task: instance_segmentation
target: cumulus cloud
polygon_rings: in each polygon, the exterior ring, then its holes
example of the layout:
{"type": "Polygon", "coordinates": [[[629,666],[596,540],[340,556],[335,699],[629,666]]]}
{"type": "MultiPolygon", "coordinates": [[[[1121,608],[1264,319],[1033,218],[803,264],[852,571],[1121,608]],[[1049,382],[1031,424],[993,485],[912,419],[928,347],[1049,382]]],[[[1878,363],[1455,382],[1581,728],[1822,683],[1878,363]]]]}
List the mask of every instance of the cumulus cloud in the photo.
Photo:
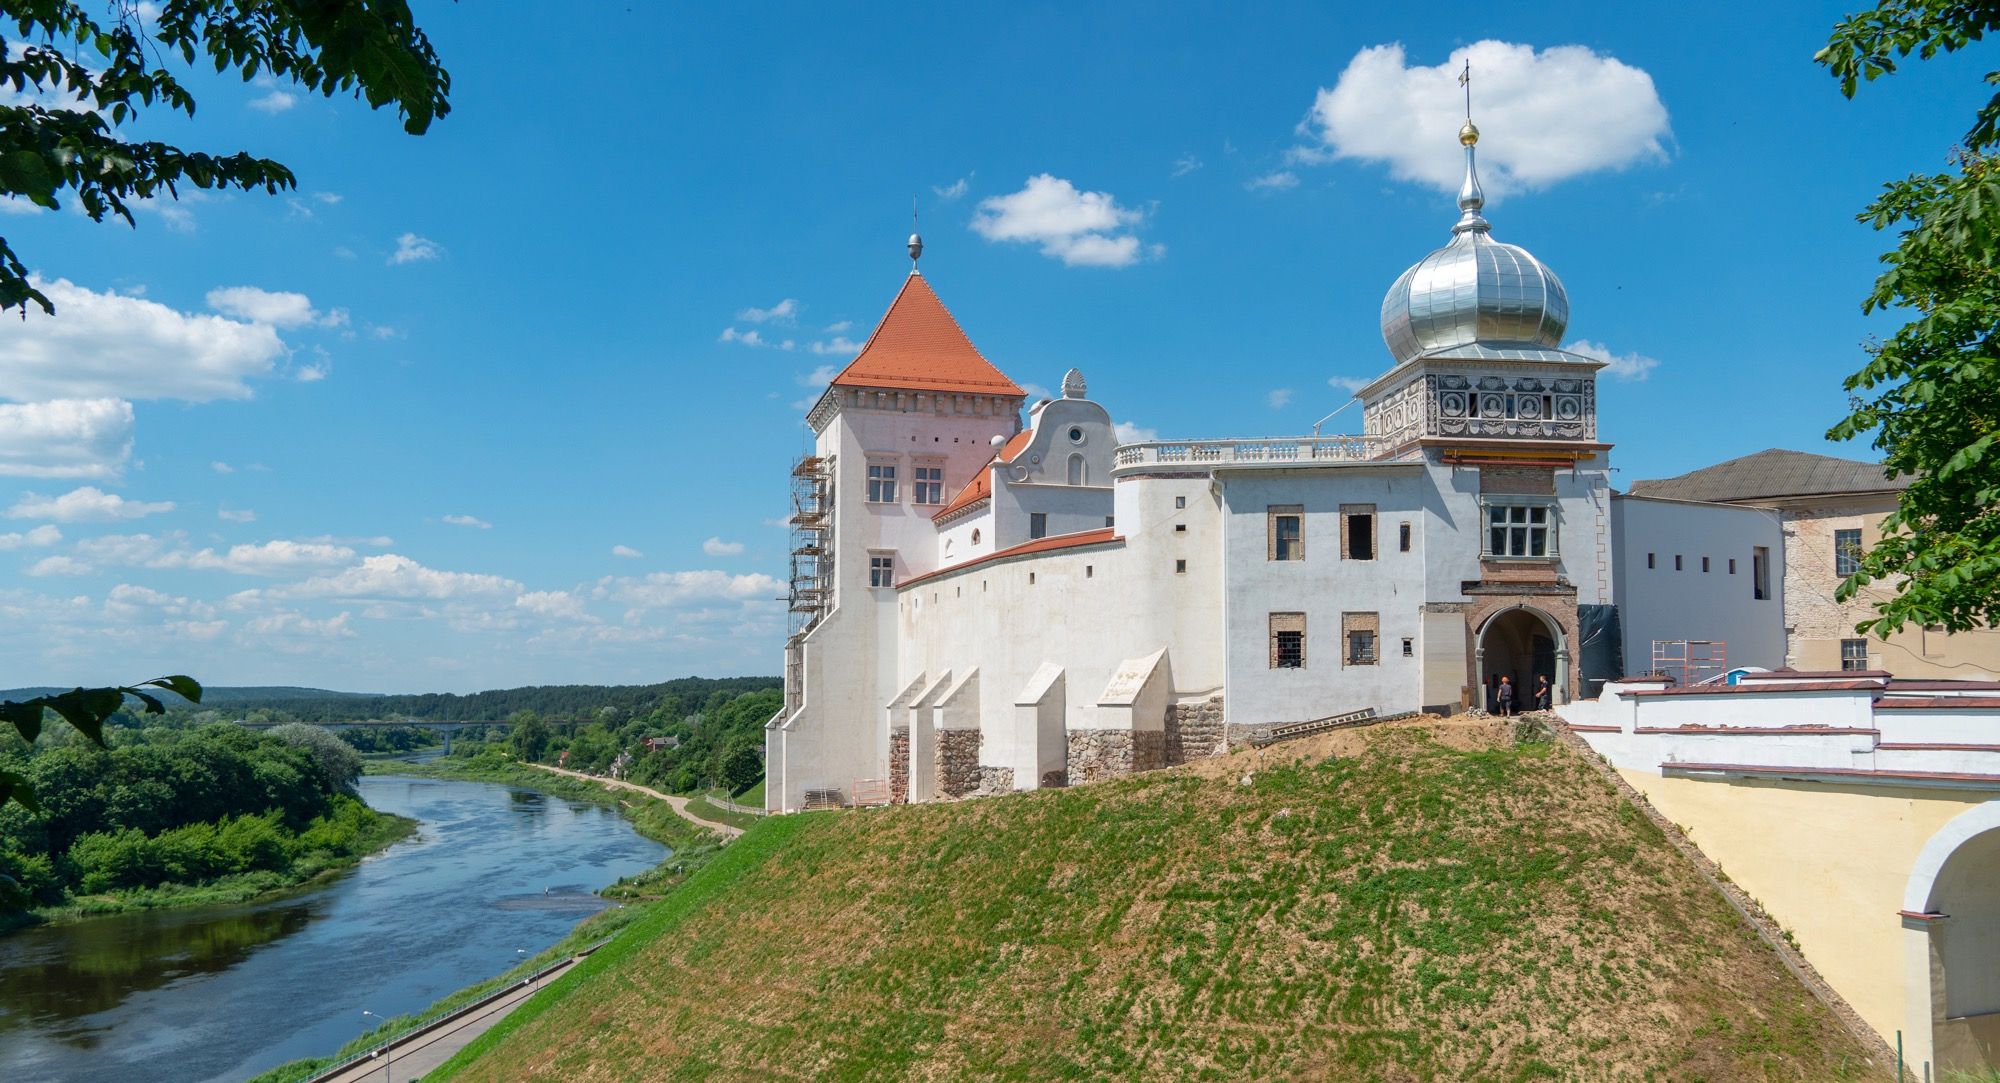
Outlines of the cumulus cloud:
{"type": "Polygon", "coordinates": [[[1607,363],[1601,371],[1620,381],[1631,382],[1648,380],[1651,371],[1661,363],[1656,359],[1636,353],[1615,354],[1605,344],[1579,339],[1564,346],[1565,350],[1607,363]]]}
{"type": "Polygon", "coordinates": [[[682,606],[691,603],[715,601],[757,601],[774,600],[785,585],[763,572],[734,575],[717,570],[658,572],[642,577],[605,577],[592,590],[593,597],[617,602],[637,610],[682,606]]]}
{"type": "Polygon", "coordinates": [[[1270,407],[1275,409],[1285,407],[1291,402],[1293,395],[1292,389],[1286,388],[1271,390],[1267,396],[1267,401],[1270,407]]]}
{"type": "Polygon", "coordinates": [[[566,590],[525,592],[517,597],[514,604],[518,608],[542,617],[589,622],[596,619],[585,610],[582,600],[566,590]]]}
{"type": "Polygon", "coordinates": [[[252,619],[244,626],[246,632],[259,636],[279,636],[336,639],[353,637],[357,634],[350,624],[350,613],[344,611],[330,618],[314,619],[295,611],[282,610],[252,619]]]}
{"type": "Polygon", "coordinates": [[[116,476],[132,452],[135,424],[132,403],[116,398],[62,399],[21,404],[0,404],[0,475],[61,478],[103,478],[116,476]]]}
{"type": "Polygon", "coordinates": [[[745,547],[743,543],[734,541],[726,541],[718,537],[710,537],[703,542],[702,547],[704,553],[711,556],[726,556],[739,555],[743,552],[745,547]]]}
{"type": "Polygon", "coordinates": [[[247,523],[255,521],[256,515],[255,511],[244,509],[219,509],[216,516],[223,521],[239,523],[247,523]]]}
{"type": "Polygon", "coordinates": [[[270,595],[282,597],[330,597],[380,599],[425,599],[444,600],[518,595],[523,589],[519,582],[496,575],[444,571],[430,568],[399,554],[381,554],[364,558],[358,565],[330,574],[271,589],[270,595]]]}
{"type": "Polygon", "coordinates": [[[442,522],[452,525],[462,526],[484,530],[492,527],[491,523],[474,516],[462,514],[447,514],[442,517],[442,522]]]}
{"type": "Polygon", "coordinates": [[[1080,191],[1068,180],[1044,173],[1029,178],[1021,190],[981,201],[970,226],[988,241],[1038,244],[1043,254],[1072,266],[1125,267],[1149,254],[1158,257],[1165,249],[1157,245],[1143,251],[1138,237],[1128,231],[1142,222],[1143,213],[1119,206],[1111,193],[1080,191]]]}
{"type": "Polygon", "coordinates": [[[776,322],[789,324],[796,320],[798,305],[795,299],[785,298],[769,308],[747,308],[737,313],[737,318],[749,322],[757,323],[776,322]]]}
{"type": "Polygon", "coordinates": [[[631,559],[638,559],[643,558],[643,553],[637,549],[618,543],[611,548],[611,554],[617,557],[631,559]]]}
{"type": "Polygon", "coordinates": [[[249,108],[272,115],[290,110],[298,102],[295,95],[279,90],[273,90],[248,102],[249,108]]]}
{"type": "Polygon", "coordinates": [[[1347,392],[1351,395],[1357,393],[1370,382],[1372,382],[1370,378],[1343,376],[1338,376],[1329,377],[1327,382],[1330,387],[1347,392]]]}
{"type": "Polygon", "coordinates": [[[79,541],[72,551],[77,560],[92,567],[117,566],[228,572],[245,575],[279,577],[322,571],[351,563],[356,553],[350,548],[326,543],[280,540],[236,545],[220,552],[209,548],[195,550],[184,545],[179,534],[160,536],[142,533],[126,535],[104,535],[79,541]]]}
{"type": "Polygon", "coordinates": [[[1157,441],[1159,437],[1156,429],[1143,427],[1128,421],[1114,424],[1114,434],[1119,445],[1157,441]]]}
{"type": "Polygon", "coordinates": [[[1455,193],[1464,176],[1463,154],[1455,135],[1463,121],[1463,94],[1456,81],[1468,58],[1472,66],[1474,114],[1483,134],[1477,149],[1481,180],[1488,195],[1543,187],[1573,176],[1665,159],[1671,134],[1667,112],[1648,73],[1582,46],[1566,45],[1539,51],[1529,46],[1487,39],[1458,49],[1437,67],[1410,66],[1401,43],[1360,49],[1332,87],[1320,89],[1303,129],[1320,142],[1295,154],[1297,160],[1344,158],[1386,163],[1395,177],[1455,193]]]}
{"type": "Polygon", "coordinates": [[[830,339],[813,341],[808,347],[814,354],[850,356],[860,353],[863,344],[851,340],[842,335],[837,335],[830,339]]]}
{"type": "Polygon", "coordinates": [[[288,291],[271,291],[251,286],[218,287],[207,293],[206,300],[209,307],[227,316],[286,329],[313,325],[331,328],[342,327],[350,322],[348,311],[337,308],[324,313],[316,309],[306,294],[288,291]]]}
{"type": "Polygon", "coordinates": [[[84,486],[58,497],[50,497],[31,492],[26,493],[5,513],[8,518],[50,519],[59,522],[102,522],[128,520],[170,511],[176,506],[173,502],[146,502],[126,499],[116,494],[104,492],[93,486],[84,486]]]}
{"type": "Polygon", "coordinates": [[[15,532],[0,534],[0,551],[31,547],[44,548],[59,542],[62,537],[60,529],[51,524],[45,524],[24,532],[15,532]]]}
{"type": "Polygon", "coordinates": [[[113,292],[100,293],[61,279],[37,282],[58,308],[55,316],[36,315],[0,325],[0,397],[28,403],[65,399],[178,399],[197,402],[251,396],[248,379],[269,374],[286,349],[272,325],[211,315],[183,313],[163,304],[113,292]]]}
{"type": "Polygon", "coordinates": [[[1246,190],[1255,191],[1276,191],[1290,189],[1296,187],[1300,180],[1297,174],[1290,170],[1279,170],[1255,178],[1245,183],[1246,190]]]}
{"type": "Polygon", "coordinates": [[[387,264],[398,265],[440,259],[444,254],[444,248],[436,242],[412,232],[406,232],[398,237],[396,250],[388,257],[387,264]]]}
{"type": "Polygon", "coordinates": [[[231,474],[236,472],[236,468],[227,462],[217,460],[210,463],[211,469],[220,474],[231,474]]]}
{"type": "Polygon", "coordinates": [[[759,330],[740,331],[732,326],[724,330],[719,337],[719,341],[726,343],[732,342],[751,347],[765,347],[790,351],[797,345],[793,339],[774,340],[766,339],[759,330]]]}
{"type": "Polygon", "coordinates": [[[86,562],[69,556],[51,556],[42,559],[28,569],[28,575],[40,577],[88,575],[93,571],[93,567],[86,562]]]}

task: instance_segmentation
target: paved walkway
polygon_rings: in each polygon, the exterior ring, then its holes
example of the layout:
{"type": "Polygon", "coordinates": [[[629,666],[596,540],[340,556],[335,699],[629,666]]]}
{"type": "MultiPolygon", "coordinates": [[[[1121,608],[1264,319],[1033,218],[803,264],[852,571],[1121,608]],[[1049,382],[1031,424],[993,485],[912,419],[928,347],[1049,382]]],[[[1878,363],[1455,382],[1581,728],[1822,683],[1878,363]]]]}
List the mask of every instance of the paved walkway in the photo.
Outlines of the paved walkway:
{"type": "Polygon", "coordinates": [[[549,772],[603,785],[609,788],[627,790],[644,794],[668,803],[678,815],[696,825],[718,833],[726,839],[732,839],[743,834],[743,829],[701,817],[689,811],[689,798],[666,794],[642,785],[598,776],[542,764],[529,764],[529,766],[549,772]]]}
{"type": "Polygon", "coordinates": [[[435,1069],[551,981],[565,973],[580,960],[575,957],[540,977],[532,985],[518,985],[508,993],[446,1024],[408,1037],[386,1048],[381,1055],[353,1065],[335,1074],[316,1078],[312,1083],[362,1083],[366,1081],[415,1080],[435,1069]]]}

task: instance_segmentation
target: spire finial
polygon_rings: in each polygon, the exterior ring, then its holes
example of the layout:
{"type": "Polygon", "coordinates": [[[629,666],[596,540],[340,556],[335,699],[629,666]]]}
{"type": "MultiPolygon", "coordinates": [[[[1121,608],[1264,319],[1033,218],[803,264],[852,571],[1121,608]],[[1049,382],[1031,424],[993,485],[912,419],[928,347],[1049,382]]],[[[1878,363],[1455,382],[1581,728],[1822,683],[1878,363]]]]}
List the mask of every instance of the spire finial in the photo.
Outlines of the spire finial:
{"type": "Polygon", "coordinates": [[[1476,174],[1475,161],[1475,150],[1480,134],[1471,117],[1470,74],[1469,55],[1457,80],[1465,92],[1466,120],[1459,133],[1459,140],[1466,153],[1466,173],[1458,197],[1458,204],[1462,212],[1461,219],[1453,228],[1454,235],[1472,232],[1485,233],[1491,228],[1480,212],[1483,208],[1484,196],[1476,174]]]}
{"type": "Polygon", "coordinates": [[[918,220],[918,206],[917,197],[912,195],[912,219],[913,231],[907,243],[908,252],[912,262],[911,274],[919,274],[917,265],[923,250],[923,242],[917,230],[918,220]]]}

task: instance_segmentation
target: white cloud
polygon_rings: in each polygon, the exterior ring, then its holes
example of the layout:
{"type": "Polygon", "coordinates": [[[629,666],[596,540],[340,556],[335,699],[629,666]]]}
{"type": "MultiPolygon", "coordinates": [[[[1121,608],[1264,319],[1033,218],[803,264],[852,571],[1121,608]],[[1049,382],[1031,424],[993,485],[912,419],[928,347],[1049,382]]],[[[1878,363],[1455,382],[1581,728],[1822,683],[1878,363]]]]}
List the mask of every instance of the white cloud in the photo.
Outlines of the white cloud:
{"type": "Polygon", "coordinates": [[[726,541],[718,537],[710,537],[703,542],[702,547],[704,553],[711,556],[726,556],[739,555],[743,552],[745,547],[742,542],[726,541]]]}
{"type": "Polygon", "coordinates": [[[1271,390],[1267,396],[1267,403],[1274,409],[1286,407],[1291,401],[1293,396],[1293,389],[1286,388],[1271,390]]]}
{"type": "Polygon", "coordinates": [[[789,324],[795,322],[798,310],[798,303],[793,298],[785,298],[766,310],[752,307],[737,312],[737,318],[748,322],[763,323],[772,321],[789,324]]]}
{"type": "Polygon", "coordinates": [[[1602,372],[1622,381],[1629,382],[1645,381],[1660,362],[1656,359],[1636,353],[1615,354],[1605,344],[1584,340],[1576,340],[1564,346],[1565,350],[1608,363],[1602,372]]]}
{"type": "Polygon", "coordinates": [[[964,196],[969,189],[969,177],[963,177],[946,186],[933,186],[934,193],[943,201],[954,201],[964,196]]]}
{"type": "Polygon", "coordinates": [[[344,611],[330,618],[312,619],[297,611],[281,610],[251,620],[245,626],[245,630],[254,635],[317,638],[352,638],[357,634],[349,625],[351,613],[344,611]]]}
{"type": "Polygon", "coordinates": [[[223,521],[239,523],[247,523],[255,521],[256,515],[255,511],[244,509],[219,509],[216,516],[223,521]]]}
{"type": "Polygon", "coordinates": [[[75,544],[74,554],[78,561],[88,566],[122,566],[228,572],[234,574],[277,577],[323,571],[349,564],[355,556],[353,549],[328,543],[275,540],[260,543],[235,545],[220,553],[212,549],[191,550],[181,544],[182,535],[177,533],[162,537],[144,533],[125,535],[105,535],[84,539],[75,544]]]}
{"type": "Polygon", "coordinates": [[[341,307],[323,313],[315,308],[306,294],[288,291],[270,291],[251,286],[217,287],[206,294],[206,301],[209,307],[227,316],[286,329],[312,325],[330,328],[346,326],[350,321],[349,313],[341,307]]]}
{"type": "Polygon", "coordinates": [[[0,397],[31,403],[59,399],[179,399],[197,402],[250,396],[247,379],[268,374],[286,348],[272,325],[180,312],[163,304],[113,292],[99,293],[59,279],[36,282],[57,306],[57,314],[0,322],[0,397]]]}
{"type": "Polygon", "coordinates": [[[83,486],[59,497],[48,497],[32,492],[26,493],[5,513],[8,518],[50,519],[59,522],[102,522],[134,519],[173,510],[174,502],[145,502],[126,499],[116,494],[106,493],[92,486],[83,486]]]}
{"type": "Polygon", "coordinates": [[[513,580],[489,574],[450,572],[429,568],[397,553],[365,557],[359,564],[341,571],[270,590],[270,595],[282,597],[338,597],[402,599],[424,598],[442,600],[520,594],[523,585],[513,580]]]}
{"type": "Polygon", "coordinates": [[[386,262],[391,265],[398,265],[440,259],[445,253],[443,247],[435,242],[412,232],[407,232],[397,237],[397,247],[386,262]]]}
{"type": "Polygon", "coordinates": [[[0,534],[0,551],[29,547],[45,548],[60,541],[63,536],[58,528],[51,524],[44,524],[28,531],[0,534]]]}
{"type": "Polygon", "coordinates": [[[772,348],[789,351],[797,344],[792,339],[774,340],[765,339],[758,330],[739,331],[732,326],[724,330],[719,337],[720,342],[735,342],[746,346],[772,348]]]}
{"type": "Polygon", "coordinates": [[[796,377],[796,381],[801,386],[811,388],[825,388],[839,373],[841,367],[834,365],[820,365],[807,374],[796,377]]]}
{"type": "Polygon", "coordinates": [[[1328,379],[1328,385],[1333,388],[1346,391],[1351,395],[1356,393],[1372,381],[1371,379],[1345,376],[1333,376],[1328,379]]]}
{"type": "Polygon", "coordinates": [[[1158,440],[1158,430],[1139,426],[1129,421],[1115,423],[1114,434],[1118,444],[1126,444],[1152,442],[1158,440]]]}
{"type": "MultiPolygon", "coordinates": [[[[1142,212],[1119,207],[1111,193],[1080,191],[1069,181],[1046,173],[1030,177],[1019,192],[981,200],[970,226],[989,241],[1040,244],[1042,253],[1070,265],[1121,267],[1133,264],[1143,256],[1139,238],[1126,231],[1143,220],[1142,212]]],[[[1157,244],[1145,252],[1157,258],[1165,249],[1157,244]]]]}
{"type": "Polygon", "coordinates": [[[231,474],[236,472],[236,468],[224,461],[213,461],[210,465],[215,472],[223,474],[231,474]]]}
{"type": "Polygon", "coordinates": [[[1171,171],[1172,177],[1180,177],[1203,168],[1203,162],[1193,154],[1187,154],[1176,160],[1171,171]]]}
{"type": "Polygon", "coordinates": [[[28,575],[40,577],[63,575],[86,575],[92,572],[92,566],[85,562],[68,556],[51,556],[41,560],[28,569],[28,575]]]}
{"type": "Polygon", "coordinates": [[[585,611],[581,600],[567,591],[537,591],[520,594],[515,601],[516,607],[546,618],[557,618],[588,622],[597,619],[585,611]]]}
{"type": "Polygon", "coordinates": [[[1388,163],[1393,176],[1454,193],[1463,179],[1464,157],[1455,135],[1463,121],[1464,96],[1456,80],[1469,57],[1472,69],[1473,111],[1482,133],[1477,153],[1482,183],[1488,195],[1546,186],[1576,175],[1667,158],[1669,116],[1648,73],[1580,45],[1557,46],[1538,52],[1532,47],[1487,39],[1455,50],[1445,62],[1434,67],[1408,66],[1401,43],[1364,48],[1354,56],[1332,89],[1321,88],[1303,129],[1320,139],[1320,147],[1308,148],[1295,160],[1329,157],[1388,163]]]}
{"type": "Polygon", "coordinates": [[[279,90],[273,90],[248,102],[249,108],[269,114],[276,114],[290,110],[298,102],[295,95],[279,90]]]}
{"type": "Polygon", "coordinates": [[[452,525],[462,526],[485,530],[492,527],[491,523],[474,516],[462,514],[447,514],[442,517],[442,522],[452,525]]]}
{"type": "Polygon", "coordinates": [[[135,425],[132,403],[116,398],[92,399],[59,399],[15,405],[0,403],[0,475],[64,478],[102,478],[115,476],[131,454],[135,425]]]}
{"type": "Polygon", "coordinates": [[[814,354],[851,356],[859,353],[863,345],[837,334],[833,339],[811,342],[809,348],[814,354]]]}
{"type": "Polygon", "coordinates": [[[853,325],[851,320],[840,320],[824,328],[824,331],[829,334],[839,335],[851,329],[853,325]]]}
{"type": "Polygon", "coordinates": [[[1291,189],[1299,185],[1299,177],[1295,172],[1288,170],[1280,170],[1254,178],[1245,183],[1245,188],[1252,191],[1275,191],[1291,189]]]}
{"type": "Polygon", "coordinates": [[[295,371],[294,378],[300,382],[318,382],[324,380],[330,372],[330,367],[325,361],[304,365],[295,371]]]}
{"type": "Polygon", "coordinates": [[[611,554],[617,557],[631,559],[638,559],[643,558],[643,553],[636,549],[622,544],[616,544],[611,549],[611,554]]]}
{"type": "Polygon", "coordinates": [[[716,570],[653,573],[642,578],[606,577],[592,590],[593,597],[615,601],[637,610],[678,606],[692,602],[715,601],[774,601],[785,585],[763,572],[734,575],[716,570]]]}

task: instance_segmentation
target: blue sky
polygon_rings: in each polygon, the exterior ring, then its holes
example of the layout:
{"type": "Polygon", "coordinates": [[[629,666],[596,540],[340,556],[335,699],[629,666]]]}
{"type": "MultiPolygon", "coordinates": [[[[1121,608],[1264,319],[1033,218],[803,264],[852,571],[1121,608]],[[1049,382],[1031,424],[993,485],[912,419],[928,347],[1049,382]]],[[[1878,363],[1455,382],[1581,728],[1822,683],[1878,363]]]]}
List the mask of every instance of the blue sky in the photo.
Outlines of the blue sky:
{"type": "Polygon", "coordinates": [[[1937,167],[1982,97],[1980,53],[1915,65],[1848,102],[1811,59],[1842,6],[1381,6],[1345,14],[1311,7],[764,6],[753,16],[651,4],[503,20],[474,5],[421,4],[418,11],[453,75],[453,112],[420,139],[354,101],[201,77],[198,119],[148,118],[130,134],[274,156],[298,172],[298,193],[212,196],[142,209],[138,229],[14,207],[0,225],[63,305],[57,318],[0,319],[0,440],[0,686],[136,679],[174,670],[218,684],[291,683],[364,690],[439,690],[777,672],[783,631],[784,470],[808,442],[801,405],[868,333],[901,282],[912,195],[921,212],[926,274],[983,352],[1019,382],[1050,387],[1074,364],[1121,423],[1166,436],[1299,434],[1385,365],[1378,305],[1395,275],[1447,239],[1456,169],[1454,57],[1475,50],[1475,109],[1495,237],[1527,247],[1564,277],[1573,306],[1569,337],[1621,361],[1600,384],[1601,427],[1622,480],[1664,476],[1770,446],[1865,456],[1822,442],[1864,338],[1893,326],[1858,310],[1888,240],[1853,221],[1884,180],[1937,167]]]}

